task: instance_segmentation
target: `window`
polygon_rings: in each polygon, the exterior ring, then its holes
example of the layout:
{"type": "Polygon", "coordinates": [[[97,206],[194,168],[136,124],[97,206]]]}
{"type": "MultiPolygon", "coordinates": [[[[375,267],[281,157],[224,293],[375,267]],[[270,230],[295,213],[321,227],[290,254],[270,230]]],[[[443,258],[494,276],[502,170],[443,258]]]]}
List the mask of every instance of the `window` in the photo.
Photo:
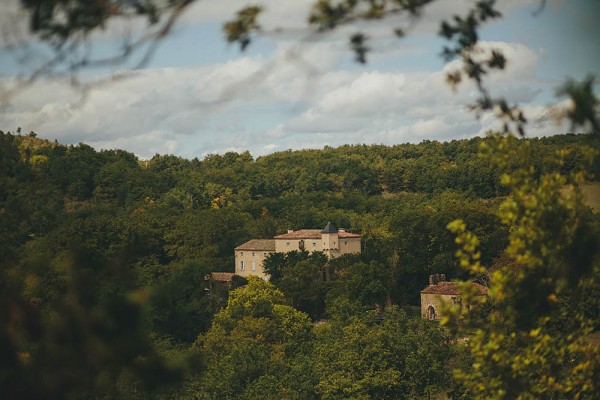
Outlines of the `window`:
{"type": "Polygon", "coordinates": [[[240,256],[242,256],[243,258],[244,254],[243,252],[242,252],[240,252],[240,256]]]}
{"type": "Polygon", "coordinates": [[[344,245],[347,245],[347,241],[344,241],[344,245]]]}
{"type": "Polygon", "coordinates": [[[436,314],[435,310],[433,306],[429,306],[427,310],[427,319],[431,320],[435,320],[436,318],[436,314]]]}
{"type": "Polygon", "coordinates": [[[288,242],[287,241],[286,245],[289,249],[290,246],[290,243],[288,242]]]}
{"type": "Polygon", "coordinates": [[[252,257],[255,257],[255,253],[253,251],[252,253],[252,257]]]}
{"type": "Polygon", "coordinates": [[[252,271],[256,271],[256,262],[254,261],[252,261],[252,271]]]}
{"type": "Polygon", "coordinates": [[[316,242],[313,242],[312,245],[313,249],[316,249],[316,242]]]}
{"type": "Polygon", "coordinates": [[[241,262],[240,260],[240,264],[239,269],[243,271],[244,269],[244,261],[242,260],[241,262]]]}

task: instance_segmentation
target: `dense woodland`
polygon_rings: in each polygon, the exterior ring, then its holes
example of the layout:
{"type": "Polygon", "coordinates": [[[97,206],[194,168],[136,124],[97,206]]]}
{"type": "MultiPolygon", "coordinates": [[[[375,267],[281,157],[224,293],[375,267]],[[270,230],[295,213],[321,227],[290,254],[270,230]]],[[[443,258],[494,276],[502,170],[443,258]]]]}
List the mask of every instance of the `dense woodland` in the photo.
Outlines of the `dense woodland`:
{"type": "MultiPolygon", "coordinates": [[[[442,273],[452,279],[469,279],[469,273],[456,257],[455,233],[448,231],[448,223],[460,218],[479,239],[480,261],[491,268],[517,262],[505,254],[511,227],[499,219],[498,208],[509,193],[509,185],[501,185],[501,176],[522,167],[524,154],[518,150],[527,144],[526,161],[534,178],[555,173],[567,175],[585,169],[588,181],[600,178],[600,157],[597,153],[587,166],[587,148],[600,149],[599,135],[563,135],[532,139],[510,139],[504,162],[497,166],[479,152],[496,138],[386,146],[368,145],[280,152],[255,159],[247,152],[210,155],[199,161],[161,154],[144,161],[123,150],[96,150],[84,144],[66,146],[27,135],[0,133],[0,398],[368,399],[431,398],[469,398],[468,390],[451,374],[454,368],[471,365],[468,353],[451,338],[452,331],[420,318],[415,310],[429,274],[442,273]],[[252,238],[269,238],[288,229],[322,228],[328,221],[362,235],[364,253],[327,262],[322,256],[298,253],[270,258],[267,266],[273,274],[272,282],[235,280],[232,286],[210,287],[205,278],[211,271],[234,271],[233,248],[252,238]],[[323,281],[322,268],[333,270],[336,279],[323,281]],[[561,149],[564,160],[557,164],[554,155],[561,149]]],[[[571,296],[561,296],[558,309],[578,309],[599,330],[600,284],[598,263],[596,258],[593,276],[571,296]]],[[[597,237],[600,227],[599,215],[588,210],[584,217],[587,237],[597,237]]],[[[555,331],[569,322],[556,318],[555,331]]]]}

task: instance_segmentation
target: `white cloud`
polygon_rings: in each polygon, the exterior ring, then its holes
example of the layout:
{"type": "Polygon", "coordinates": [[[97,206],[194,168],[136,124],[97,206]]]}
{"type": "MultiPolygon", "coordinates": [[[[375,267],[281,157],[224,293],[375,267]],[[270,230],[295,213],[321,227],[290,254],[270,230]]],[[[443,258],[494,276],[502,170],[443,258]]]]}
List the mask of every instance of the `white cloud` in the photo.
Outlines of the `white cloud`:
{"type": "Polygon", "coordinates": [[[279,145],[271,143],[264,146],[263,147],[264,150],[269,151],[269,152],[274,151],[278,148],[279,148],[279,145]]]}
{"type": "MultiPolygon", "coordinates": [[[[0,127],[11,129],[21,126],[25,131],[34,130],[41,136],[67,143],[85,142],[100,148],[124,148],[146,158],[156,153],[173,153],[190,157],[231,150],[242,151],[249,149],[255,156],[282,149],[316,148],[347,143],[378,143],[391,144],[428,139],[444,140],[470,137],[495,127],[494,118],[484,115],[478,122],[466,106],[478,95],[472,85],[461,85],[454,94],[445,82],[445,73],[454,62],[440,70],[413,72],[339,70],[341,49],[317,42],[298,55],[290,44],[281,44],[272,58],[244,57],[229,62],[192,68],[167,68],[120,72],[121,79],[93,90],[84,102],[78,102],[73,90],[66,83],[41,81],[30,90],[19,93],[0,114],[0,127]],[[323,61],[319,68],[305,64],[313,60],[323,61]]],[[[482,48],[500,47],[510,58],[508,74],[496,74],[488,79],[492,90],[526,104],[535,99],[539,90],[535,85],[539,58],[537,53],[520,44],[484,41],[482,48]]],[[[543,110],[527,109],[539,120],[543,110]]],[[[537,125],[533,132],[543,132],[537,125]]]]}
{"type": "Polygon", "coordinates": [[[341,113],[345,115],[360,115],[365,113],[369,113],[380,104],[384,102],[394,101],[401,96],[401,90],[405,83],[405,76],[401,73],[383,73],[375,71],[371,72],[364,72],[347,86],[342,86],[332,91],[327,93],[318,101],[316,106],[326,113],[341,113]]]}
{"type": "MultiPolygon", "coordinates": [[[[381,142],[392,144],[399,140],[446,139],[457,137],[467,137],[483,133],[491,126],[483,120],[477,121],[472,113],[466,107],[479,96],[473,84],[461,85],[454,94],[445,83],[445,73],[458,63],[454,61],[440,71],[410,73],[373,71],[360,73],[337,80],[335,88],[323,92],[302,114],[290,119],[276,130],[278,137],[294,136],[302,133],[304,142],[307,136],[318,134],[332,136],[343,133],[346,140],[356,142],[381,142]]],[[[493,94],[505,96],[509,101],[527,103],[533,101],[540,91],[534,86],[538,64],[538,55],[523,45],[499,42],[481,42],[481,48],[487,50],[493,48],[501,49],[510,61],[507,72],[495,74],[485,81],[493,94]]],[[[325,83],[330,78],[327,74],[320,79],[325,83]]]]}
{"type": "MultiPolygon", "coordinates": [[[[540,55],[524,45],[519,43],[512,43],[489,41],[480,41],[475,51],[475,60],[481,61],[488,58],[491,54],[492,50],[499,50],[505,57],[507,61],[505,68],[502,70],[495,70],[486,76],[486,81],[493,83],[500,81],[505,83],[509,82],[524,81],[525,78],[533,78],[538,68],[539,64],[540,55]]],[[[444,68],[444,72],[450,72],[462,69],[462,61],[456,60],[448,63],[444,68]]]]}
{"type": "Polygon", "coordinates": [[[86,143],[98,149],[127,149],[129,150],[143,148],[144,152],[137,152],[141,157],[146,159],[150,158],[155,154],[176,154],[181,153],[181,144],[182,138],[178,135],[163,131],[153,130],[155,131],[146,132],[137,135],[120,137],[112,140],[86,141],[86,143]]]}

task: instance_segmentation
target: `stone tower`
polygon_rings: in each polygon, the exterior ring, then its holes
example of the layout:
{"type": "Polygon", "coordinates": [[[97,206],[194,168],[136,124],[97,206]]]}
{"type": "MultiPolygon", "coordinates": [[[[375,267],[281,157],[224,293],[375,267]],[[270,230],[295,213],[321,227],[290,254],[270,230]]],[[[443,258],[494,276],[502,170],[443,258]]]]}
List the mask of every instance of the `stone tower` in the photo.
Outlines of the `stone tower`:
{"type": "Polygon", "coordinates": [[[325,228],[321,232],[321,238],[323,242],[323,251],[329,258],[333,258],[337,256],[339,252],[339,232],[337,228],[329,221],[325,228]]]}

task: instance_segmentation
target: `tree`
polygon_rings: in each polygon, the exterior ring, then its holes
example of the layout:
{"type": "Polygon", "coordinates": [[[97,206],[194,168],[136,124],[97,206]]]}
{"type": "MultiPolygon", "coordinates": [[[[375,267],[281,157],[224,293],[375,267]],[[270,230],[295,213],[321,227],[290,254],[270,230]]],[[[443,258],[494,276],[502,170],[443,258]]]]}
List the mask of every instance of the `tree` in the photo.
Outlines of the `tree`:
{"type": "Polygon", "coordinates": [[[0,271],[2,275],[0,295],[0,353],[0,395],[6,399],[75,398],[100,396],[113,397],[124,396],[128,387],[147,393],[152,392],[164,384],[178,380],[182,372],[179,368],[168,366],[153,346],[145,330],[146,292],[134,290],[132,277],[113,260],[106,263],[91,255],[87,249],[79,248],[65,254],[61,261],[50,264],[44,258],[18,267],[3,267],[0,271]],[[98,271],[118,276],[122,289],[114,287],[108,293],[103,290],[98,271]],[[56,293],[49,298],[40,295],[49,289],[56,293]],[[52,275],[52,280],[43,279],[52,275]],[[42,287],[50,283],[50,288],[42,287]],[[127,384],[123,387],[123,378],[127,384]]]}
{"type": "Polygon", "coordinates": [[[17,140],[12,134],[0,131],[0,204],[4,210],[0,215],[0,240],[3,244],[0,248],[0,265],[7,263],[12,260],[15,256],[16,247],[24,241],[26,234],[19,226],[20,215],[24,212],[22,202],[17,199],[16,193],[20,182],[29,181],[29,165],[21,161],[17,140]]]}
{"type": "MultiPolygon", "coordinates": [[[[505,254],[515,262],[497,263],[494,271],[489,274],[488,297],[476,296],[467,283],[463,288],[465,305],[471,309],[464,326],[458,325],[459,330],[470,336],[467,346],[473,359],[472,368],[459,369],[455,375],[465,386],[471,397],[485,399],[586,398],[599,397],[600,349],[585,340],[597,321],[586,317],[586,311],[579,307],[564,307],[564,301],[569,300],[580,303],[594,268],[598,263],[598,247],[597,222],[583,202],[580,188],[586,171],[578,171],[566,176],[553,172],[536,176],[534,168],[522,167],[512,174],[503,175],[502,182],[510,188],[511,194],[499,209],[499,216],[510,228],[505,254]]],[[[457,253],[463,266],[475,277],[488,273],[487,268],[481,263],[477,237],[466,230],[465,224],[458,219],[448,226],[457,235],[456,242],[460,247],[457,253]]],[[[501,138],[491,152],[501,163],[508,139],[501,138]]],[[[448,316],[444,323],[459,319],[458,311],[446,310],[448,316]]],[[[564,150],[557,155],[559,166],[566,154],[564,150]]],[[[523,155],[527,154],[529,146],[523,146],[523,155]]]]}
{"type": "Polygon", "coordinates": [[[327,272],[327,258],[322,252],[309,253],[304,250],[285,253],[271,253],[264,261],[264,270],[270,277],[271,282],[283,292],[292,306],[316,319],[320,318],[324,312],[327,272]]]}
{"type": "MultiPolygon", "coordinates": [[[[217,314],[209,331],[198,338],[196,345],[205,358],[206,370],[203,379],[203,393],[199,394],[202,399],[274,398],[312,398],[311,387],[304,382],[290,379],[307,360],[305,356],[309,351],[311,339],[311,322],[307,315],[285,304],[284,295],[271,284],[255,277],[249,277],[247,286],[231,291],[227,307],[217,314]]],[[[302,379],[307,379],[303,373],[302,379]]]]}
{"type": "Polygon", "coordinates": [[[315,368],[319,379],[317,390],[321,399],[418,399],[427,394],[444,392],[449,376],[444,366],[451,354],[449,338],[440,327],[419,319],[410,318],[403,312],[392,306],[382,314],[372,312],[349,318],[335,318],[315,328],[316,333],[315,368]]]}
{"type": "Polygon", "coordinates": [[[157,283],[152,291],[151,300],[153,330],[159,334],[169,337],[180,343],[192,343],[199,333],[204,332],[209,328],[213,310],[206,290],[207,284],[206,277],[210,272],[210,268],[198,263],[188,262],[178,266],[172,267],[168,278],[157,283]]]}
{"type": "Polygon", "coordinates": [[[357,260],[337,270],[335,279],[331,284],[331,288],[327,295],[328,309],[330,304],[334,304],[337,298],[341,297],[350,299],[366,309],[382,309],[391,304],[391,293],[396,283],[394,277],[394,273],[393,268],[388,265],[374,261],[366,262],[357,260]]]}

